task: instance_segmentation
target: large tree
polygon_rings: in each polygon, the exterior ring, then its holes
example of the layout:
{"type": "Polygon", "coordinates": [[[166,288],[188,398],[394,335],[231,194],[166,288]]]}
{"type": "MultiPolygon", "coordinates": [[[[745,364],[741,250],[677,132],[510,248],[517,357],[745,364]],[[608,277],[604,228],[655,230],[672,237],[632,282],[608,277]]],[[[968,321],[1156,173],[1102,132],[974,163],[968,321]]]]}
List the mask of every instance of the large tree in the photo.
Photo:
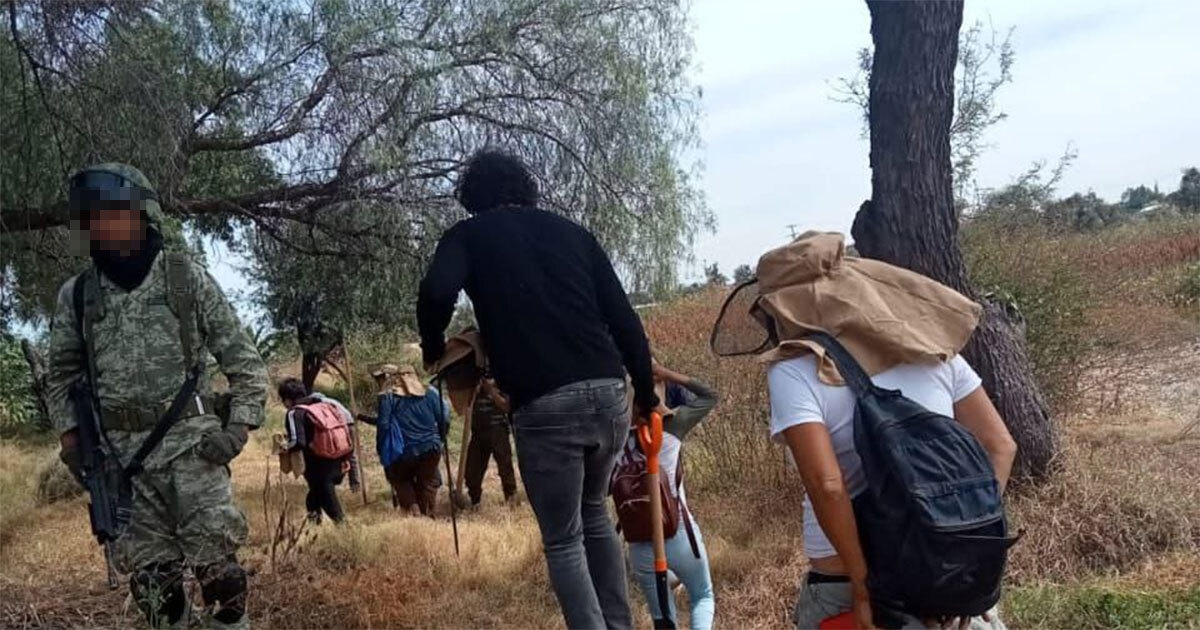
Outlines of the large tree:
{"type": "MultiPolygon", "coordinates": [[[[869,82],[870,163],[872,170],[872,198],[861,206],[851,231],[860,253],[920,272],[978,299],[978,293],[970,285],[958,241],[959,218],[955,202],[950,134],[955,108],[955,74],[963,7],[962,0],[931,2],[868,1],[874,50],[869,82]]],[[[1016,475],[1038,477],[1047,473],[1060,448],[1060,437],[1034,380],[1019,329],[998,304],[985,304],[984,318],[965,349],[966,358],[974,365],[1019,445],[1016,475]]]]}
{"type": "Polygon", "coordinates": [[[711,222],[684,161],[695,137],[695,91],[687,79],[691,42],[683,3],[626,0],[321,0],[282,3],[265,0],[89,0],[85,2],[9,2],[1,4],[7,35],[0,42],[0,182],[0,278],[0,307],[5,315],[35,320],[51,307],[54,288],[80,262],[67,256],[63,176],[87,162],[112,159],[136,163],[157,183],[165,209],[196,237],[220,239],[251,257],[260,301],[277,320],[285,320],[314,295],[328,296],[322,316],[399,322],[408,311],[412,279],[442,230],[460,216],[452,201],[452,182],[466,154],[487,144],[503,145],[527,158],[541,178],[547,207],[571,216],[596,232],[636,289],[651,291],[673,287],[677,259],[688,252],[693,235],[711,222]]]}

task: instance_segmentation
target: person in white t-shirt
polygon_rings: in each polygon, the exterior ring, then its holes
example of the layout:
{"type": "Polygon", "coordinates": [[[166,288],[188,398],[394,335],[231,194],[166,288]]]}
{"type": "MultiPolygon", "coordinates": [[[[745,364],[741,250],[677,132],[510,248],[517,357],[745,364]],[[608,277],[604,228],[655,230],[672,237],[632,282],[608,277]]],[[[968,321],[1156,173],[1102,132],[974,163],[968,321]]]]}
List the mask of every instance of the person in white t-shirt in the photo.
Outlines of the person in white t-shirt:
{"type": "MultiPolygon", "coordinates": [[[[817,628],[822,620],[851,612],[860,628],[873,628],[866,578],[867,570],[851,502],[866,486],[860,460],[855,450],[853,421],[856,401],[849,387],[829,385],[819,380],[816,358],[809,354],[772,363],[768,370],[772,437],[787,443],[806,489],[803,542],[812,566],[806,583],[801,589],[795,609],[797,628],[817,628]]],[[[987,451],[1002,490],[1009,478],[1017,447],[981,384],[980,378],[960,355],[947,361],[927,365],[905,364],[886,369],[871,378],[877,386],[900,391],[933,412],[954,418],[972,433],[987,451]]],[[[995,614],[955,622],[958,628],[1003,628],[995,614]]],[[[926,623],[911,617],[904,627],[925,628],[926,623]]]]}

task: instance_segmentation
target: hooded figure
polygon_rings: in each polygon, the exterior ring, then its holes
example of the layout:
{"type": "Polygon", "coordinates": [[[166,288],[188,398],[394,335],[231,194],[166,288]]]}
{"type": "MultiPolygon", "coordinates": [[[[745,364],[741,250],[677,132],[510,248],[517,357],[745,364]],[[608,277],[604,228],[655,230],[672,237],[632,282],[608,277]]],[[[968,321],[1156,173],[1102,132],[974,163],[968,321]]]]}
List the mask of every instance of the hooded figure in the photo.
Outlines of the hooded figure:
{"type": "Polygon", "coordinates": [[[248,624],[245,612],[246,574],[234,556],[248,532],[245,517],[234,504],[227,466],[245,444],[248,431],[261,425],[267,385],[265,366],[256,347],[213,278],[186,254],[175,230],[169,230],[151,183],[139,170],[125,164],[105,163],[78,171],[68,180],[74,238],[87,249],[93,264],[62,286],[51,328],[48,382],[50,414],[61,439],[63,461],[74,471],[79,471],[78,432],[68,391],[75,382],[86,382],[91,390],[108,454],[125,465],[142,446],[192,372],[199,373],[196,395],[185,402],[177,420],[143,460],[143,471],[132,478],[131,518],[111,549],[118,569],[130,575],[134,599],[152,624],[179,623],[189,607],[182,583],[183,567],[190,566],[201,584],[202,594],[217,627],[239,627],[248,624]],[[228,397],[215,397],[203,368],[210,354],[229,383],[228,397]]]}

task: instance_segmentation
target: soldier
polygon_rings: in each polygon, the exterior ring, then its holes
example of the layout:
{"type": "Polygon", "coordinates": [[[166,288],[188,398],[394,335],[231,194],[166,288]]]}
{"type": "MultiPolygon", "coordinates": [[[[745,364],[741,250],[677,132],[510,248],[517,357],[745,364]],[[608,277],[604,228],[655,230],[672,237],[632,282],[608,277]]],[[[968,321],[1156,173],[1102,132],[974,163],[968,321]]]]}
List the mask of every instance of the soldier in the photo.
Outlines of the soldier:
{"type": "Polygon", "coordinates": [[[267,381],[265,364],[216,282],[186,254],[177,232],[165,229],[164,217],[151,184],[141,172],[130,166],[108,162],[79,171],[69,179],[71,208],[80,229],[85,230],[93,265],[61,287],[52,326],[48,385],[50,412],[60,436],[62,460],[78,475],[80,460],[77,429],[68,394],[73,384],[84,379],[90,387],[109,455],[126,466],[144,446],[153,446],[133,480],[130,519],[112,546],[114,561],[121,573],[129,573],[132,595],[152,626],[186,624],[189,606],[183,586],[184,567],[193,569],[215,628],[248,628],[246,611],[247,574],[234,555],[248,534],[245,516],[234,504],[228,465],[238,455],[251,431],[262,423],[267,381]],[[229,382],[228,396],[213,396],[203,368],[210,352],[229,382]],[[198,385],[170,426],[167,409],[191,381],[198,385]],[[151,432],[161,422],[170,427],[155,446],[151,432]]]}

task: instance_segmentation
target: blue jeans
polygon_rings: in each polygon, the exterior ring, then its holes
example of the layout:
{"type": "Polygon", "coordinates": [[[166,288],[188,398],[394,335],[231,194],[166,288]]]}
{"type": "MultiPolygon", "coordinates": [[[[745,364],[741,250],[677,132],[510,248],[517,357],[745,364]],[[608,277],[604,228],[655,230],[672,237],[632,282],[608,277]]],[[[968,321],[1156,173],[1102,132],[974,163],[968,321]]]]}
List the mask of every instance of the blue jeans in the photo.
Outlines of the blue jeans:
{"type": "MultiPolygon", "coordinates": [[[[810,584],[806,581],[800,588],[794,612],[794,616],[797,630],[816,630],[821,622],[852,610],[853,600],[850,583],[822,583],[810,584]]],[[[967,630],[1007,630],[1000,618],[997,611],[994,607],[990,613],[991,621],[986,621],[980,616],[971,619],[967,630]]],[[[915,617],[905,615],[902,630],[916,630],[928,627],[915,617]]],[[[950,627],[958,628],[957,624],[950,627]]]]}
{"type": "MultiPolygon", "coordinates": [[[[694,556],[686,531],[681,527],[674,536],[664,541],[669,570],[677,576],[687,590],[690,602],[690,627],[694,630],[709,630],[712,626],[715,609],[715,600],[707,555],[698,523],[693,518],[692,525],[700,557],[694,556]]],[[[657,595],[653,559],[653,548],[650,542],[635,542],[629,544],[630,559],[635,579],[642,591],[654,619],[662,619],[657,595]]],[[[677,620],[675,599],[673,591],[669,599],[671,619],[677,620]]]]}
{"type": "Polygon", "coordinates": [[[605,505],[610,474],[629,430],[630,417],[623,379],[600,379],[576,382],[548,393],[517,409],[512,418],[520,473],[541,533],[550,580],[569,629],[633,628],[620,542],[605,505]]]}

